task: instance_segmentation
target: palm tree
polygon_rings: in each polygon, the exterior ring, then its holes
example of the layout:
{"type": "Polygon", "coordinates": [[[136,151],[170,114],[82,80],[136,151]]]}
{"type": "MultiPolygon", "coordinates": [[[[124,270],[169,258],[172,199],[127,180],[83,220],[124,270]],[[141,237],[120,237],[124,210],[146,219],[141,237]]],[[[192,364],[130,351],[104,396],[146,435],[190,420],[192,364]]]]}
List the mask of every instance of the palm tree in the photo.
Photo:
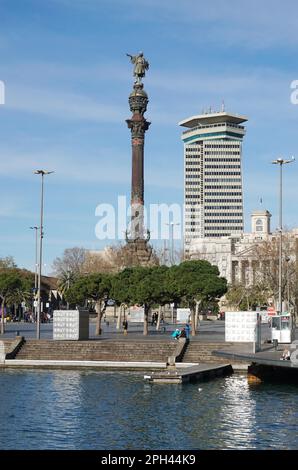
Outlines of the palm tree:
{"type": "Polygon", "coordinates": [[[69,270],[62,270],[58,280],[58,289],[62,297],[62,299],[65,294],[75,282],[78,276],[79,275],[75,272],[68,269],[69,270]]]}

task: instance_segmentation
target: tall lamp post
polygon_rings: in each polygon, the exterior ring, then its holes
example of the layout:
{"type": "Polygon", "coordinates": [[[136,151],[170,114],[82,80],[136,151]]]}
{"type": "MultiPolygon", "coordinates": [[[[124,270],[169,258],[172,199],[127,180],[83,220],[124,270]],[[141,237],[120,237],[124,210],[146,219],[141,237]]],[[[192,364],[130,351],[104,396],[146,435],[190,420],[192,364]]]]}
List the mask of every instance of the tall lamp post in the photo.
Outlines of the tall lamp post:
{"type": "MultiPolygon", "coordinates": [[[[67,290],[69,290],[70,286],[70,274],[71,272],[69,268],[67,270],[67,290]]],[[[69,302],[67,302],[67,310],[69,310],[69,302]]]]}
{"type": "Polygon", "coordinates": [[[283,165],[294,162],[295,158],[293,157],[289,161],[282,158],[275,159],[272,163],[280,166],[280,171],[279,194],[279,227],[278,229],[280,234],[279,241],[279,276],[278,287],[279,297],[278,313],[282,315],[282,263],[283,241],[283,233],[282,210],[282,169],[283,165]]]}
{"type": "MultiPolygon", "coordinates": [[[[34,292],[34,301],[36,300],[35,298],[37,291],[37,281],[38,273],[37,275],[38,259],[38,231],[39,227],[37,226],[32,226],[34,227],[30,227],[30,229],[35,230],[35,273],[34,292]]],[[[37,309],[35,305],[34,308],[35,317],[36,319],[36,315],[37,309]]]]}
{"type": "Polygon", "coordinates": [[[42,259],[42,252],[43,230],[43,216],[44,194],[44,176],[53,173],[53,171],[39,170],[35,170],[33,174],[41,175],[41,199],[40,222],[40,232],[39,255],[39,259],[38,282],[38,295],[37,302],[38,300],[37,311],[37,339],[40,339],[40,329],[41,307],[41,281],[42,259]]]}
{"type": "Polygon", "coordinates": [[[173,265],[175,264],[174,255],[174,228],[175,224],[177,226],[181,224],[179,223],[169,222],[171,223],[165,225],[169,225],[170,229],[170,237],[171,243],[170,260],[170,264],[173,265]]]}
{"type": "Polygon", "coordinates": [[[285,259],[286,263],[286,275],[287,293],[287,307],[288,313],[290,310],[290,285],[289,268],[289,263],[291,260],[291,259],[288,255],[285,259]]]}

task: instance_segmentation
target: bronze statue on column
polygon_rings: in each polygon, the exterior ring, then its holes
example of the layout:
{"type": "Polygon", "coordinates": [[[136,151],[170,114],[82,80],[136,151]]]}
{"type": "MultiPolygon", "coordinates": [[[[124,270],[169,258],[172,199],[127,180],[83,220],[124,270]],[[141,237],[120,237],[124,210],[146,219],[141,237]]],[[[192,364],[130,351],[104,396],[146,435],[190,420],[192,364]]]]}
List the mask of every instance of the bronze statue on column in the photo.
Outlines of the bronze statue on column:
{"type": "Polygon", "coordinates": [[[152,249],[148,242],[150,238],[150,232],[144,227],[144,147],[145,133],[148,129],[150,124],[144,116],[147,106],[149,100],[141,79],[145,76],[145,71],[149,69],[149,63],[144,57],[142,51],[137,55],[126,54],[131,58],[131,61],[134,65],[133,75],[135,78],[133,89],[129,97],[129,103],[132,114],[131,118],[126,120],[128,127],[131,131],[132,159],[131,199],[131,216],[130,229],[126,231],[126,239],[127,243],[126,247],[130,254],[131,261],[131,265],[148,265],[152,264],[152,249]]]}

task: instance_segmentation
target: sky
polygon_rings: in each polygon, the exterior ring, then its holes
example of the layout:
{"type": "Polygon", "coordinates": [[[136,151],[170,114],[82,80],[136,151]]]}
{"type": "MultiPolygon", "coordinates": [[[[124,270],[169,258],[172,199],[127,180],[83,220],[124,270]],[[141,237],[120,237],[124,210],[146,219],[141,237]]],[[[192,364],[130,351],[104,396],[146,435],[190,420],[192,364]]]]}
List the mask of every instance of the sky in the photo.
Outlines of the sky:
{"type": "MultiPolygon", "coordinates": [[[[39,224],[40,198],[40,177],[33,174],[34,169],[47,169],[55,172],[45,178],[44,235],[44,272],[50,274],[53,260],[67,248],[80,246],[97,251],[116,240],[99,240],[94,233],[98,218],[95,213],[97,205],[105,203],[117,205],[117,196],[130,194],[131,157],[130,133],[125,122],[130,116],[128,97],[133,85],[132,65],[125,53],[135,54],[142,50],[150,65],[143,82],[149,101],[146,117],[151,123],[145,142],[145,203],[183,204],[183,147],[178,122],[207,108],[219,109],[224,99],[226,111],[249,117],[243,147],[243,165],[245,230],[250,231],[250,213],[256,209],[268,209],[272,214],[272,229],[278,226],[278,168],[270,162],[279,157],[298,156],[297,126],[298,122],[298,105],[291,101],[291,83],[298,78],[298,3],[294,0],[269,0],[244,2],[215,0],[209,2],[199,0],[0,0],[0,80],[5,84],[5,103],[0,105],[0,256],[13,256],[19,266],[34,270],[34,233],[29,227],[39,224]]],[[[298,165],[297,161],[284,167],[283,184],[283,222],[287,228],[297,227],[297,185],[298,165]]]]}

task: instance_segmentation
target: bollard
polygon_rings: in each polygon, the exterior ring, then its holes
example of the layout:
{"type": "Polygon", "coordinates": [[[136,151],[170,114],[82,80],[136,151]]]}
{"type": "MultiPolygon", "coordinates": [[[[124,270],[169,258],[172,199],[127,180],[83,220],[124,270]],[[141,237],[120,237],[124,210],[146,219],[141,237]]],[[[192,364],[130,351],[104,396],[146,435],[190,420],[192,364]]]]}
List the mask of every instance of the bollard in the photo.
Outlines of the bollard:
{"type": "Polygon", "coordinates": [[[168,359],[166,366],[167,370],[176,369],[175,356],[169,356],[168,359]]]}

